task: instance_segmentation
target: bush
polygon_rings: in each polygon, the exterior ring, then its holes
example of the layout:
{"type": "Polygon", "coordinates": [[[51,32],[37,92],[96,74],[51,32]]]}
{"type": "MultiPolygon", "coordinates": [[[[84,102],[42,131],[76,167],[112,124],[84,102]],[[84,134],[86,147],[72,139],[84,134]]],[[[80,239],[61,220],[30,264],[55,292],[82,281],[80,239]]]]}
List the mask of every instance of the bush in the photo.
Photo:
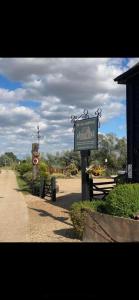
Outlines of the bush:
{"type": "Polygon", "coordinates": [[[22,177],[26,182],[30,183],[32,180],[32,172],[30,171],[27,172],[22,175],[22,177]]]}
{"type": "Polygon", "coordinates": [[[89,211],[96,211],[102,213],[104,213],[121,217],[132,218],[139,212],[139,183],[134,183],[136,184],[119,184],[106,196],[105,200],[86,201],[74,202],[71,207],[70,210],[70,214],[71,220],[73,224],[74,229],[77,234],[79,238],[82,238],[84,227],[84,223],[86,215],[87,213],[82,209],[87,208],[91,210],[89,211]]]}
{"type": "Polygon", "coordinates": [[[139,211],[139,184],[137,183],[133,184],[120,184],[118,185],[107,195],[105,199],[105,203],[102,210],[106,213],[112,215],[123,217],[128,217],[133,218],[135,214],[139,211]]]}
{"type": "Polygon", "coordinates": [[[25,180],[17,173],[16,174],[17,182],[19,187],[22,192],[27,193],[31,193],[31,188],[25,180]]]}
{"type": "Polygon", "coordinates": [[[71,163],[71,164],[67,166],[65,170],[66,174],[66,176],[77,175],[78,171],[77,167],[76,167],[75,163],[71,163]]]}
{"type": "Polygon", "coordinates": [[[21,164],[19,165],[17,165],[16,169],[20,174],[21,176],[25,175],[23,174],[30,171],[32,171],[32,164],[25,161],[26,162],[21,162],[21,164]]]}
{"type": "MultiPolygon", "coordinates": [[[[70,214],[71,220],[73,224],[74,229],[76,233],[79,238],[82,238],[84,227],[84,223],[86,215],[86,212],[82,209],[86,208],[90,209],[92,211],[97,211],[99,207],[101,207],[103,203],[103,201],[102,200],[88,201],[87,200],[83,201],[75,202],[71,205],[70,210],[70,214]]],[[[102,208],[98,210],[101,211],[102,208]]]]}

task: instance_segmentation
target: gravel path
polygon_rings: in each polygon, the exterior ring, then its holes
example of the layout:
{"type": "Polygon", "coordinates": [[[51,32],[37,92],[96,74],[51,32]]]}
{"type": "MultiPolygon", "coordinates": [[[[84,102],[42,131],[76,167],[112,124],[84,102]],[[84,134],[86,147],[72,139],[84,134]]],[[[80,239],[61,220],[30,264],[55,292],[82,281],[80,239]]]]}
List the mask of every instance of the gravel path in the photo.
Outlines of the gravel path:
{"type": "Polygon", "coordinates": [[[56,202],[52,202],[49,198],[47,199],[42,199],[38,197],[35,197],[31,195],[26,195],[25,198],[29,211],[29,226],[30,236],[31,242],[80,242],[80,240],[76,238],[71,221],[69,215],[68,211],[70,206],[73,201],[80,200],[81,196],[79,192],[80,190],[80,179],[58,179],[57,182],[60,188],[59,193],[57,193],[57,198],[56,202]]]}
{"type": "Polygon", "coordinates": [[[67,180],[61,179],[57,180],[58,185],[59,183],[60,190],[57,196],[57,200],[55,203],[48,199],[42,199],[38,197],[33,196],[29,194],[26,195],[21,192],[17,184],[16,177],[14,172],[10,170],[3,170],[0,174],[0,242],[81,242],[75,236],[70,218],[68,212],[68,210],[72,202],[80,199],[80,179],[71,179],[67,180]]]}
{"type": "Polygon", "coordinates": [[[0,174],[0,242],[81,242],[75,235],[69,214],[69,208],[73,202],[81,200],[81,178],[61,179],[57,179],[57,183],[59,186],[59,191],[57,194],[57,198],[56,202],[52,202],[50,198],[46,199],[42,199],[29,194],[26,195],[22,193],[17,185],[16,177],[14,172],[10,170],[3,170],[0,174]]]}
{"type": "Polygon", "coordinates": [[[0,174],[0,242],[25,242],[29,241],[28,230],[27,223],[28,225],[28,211],[27,206],[24,200],[24,197],[22,193],[18,191],[18,188],[15,175],[13,171],[9,170],[3,170],[0,174]]]}

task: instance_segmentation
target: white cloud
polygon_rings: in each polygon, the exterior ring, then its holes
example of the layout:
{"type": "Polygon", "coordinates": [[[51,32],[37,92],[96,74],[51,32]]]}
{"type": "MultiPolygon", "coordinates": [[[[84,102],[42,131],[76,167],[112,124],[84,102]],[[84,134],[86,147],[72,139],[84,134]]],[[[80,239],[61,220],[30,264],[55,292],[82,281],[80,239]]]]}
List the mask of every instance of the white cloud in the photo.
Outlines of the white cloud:
{"type": "Polygon", "coordinates": [[[127,65],[123,65],[124,58],[2,58],[0,61],[0,73],[13,81],[21,81],[22,87],[14,90],[10,90],[0,87],[0,128],[1,136],[10,148],[15,146],[16,151],[21,151],[20,145],[22,145],[22,153],[26,152],[32,141],[31,136],[39,123],[41,132],[48,144],[46,151],[51,150],[55,148],[62,149],[63,145],[67,145],[71,149],[73,145],[73,136],[72,125],[70,121],[70,116],[74,114],[79,115],[82,113],[84,108],[89,110],[89,114],[93,114],[98,107],[102,106],[102,115],[101,122],[103,123],[126,112],[124,102],[126,90],[124,85],[118,85],[113,79],[125,71],[139,59],[129,59],[127,65]],[[26,106],[30,100],[34,101],[38,101],[39,106],[30,108],[26,106]],[[4,137],[3,130],[4,130],[6,137],[4,137]],[[24,105],[21,104],[24,99],[24,105]]]}
{"type": "Polygon", "coordinates": [[[130,68],[135,65],[135,64],[139,62],[139,58],[130,58],[128,64],[128,68],[130,68]]]}
{"type": "Polygon", "coordinates": [[[0,103],[7,101],[10,102],[14,102],[24,99],[26,95],[26,90],[20,88],[15,90],[10,90],[2,88],[0,88],[0,103]]]}

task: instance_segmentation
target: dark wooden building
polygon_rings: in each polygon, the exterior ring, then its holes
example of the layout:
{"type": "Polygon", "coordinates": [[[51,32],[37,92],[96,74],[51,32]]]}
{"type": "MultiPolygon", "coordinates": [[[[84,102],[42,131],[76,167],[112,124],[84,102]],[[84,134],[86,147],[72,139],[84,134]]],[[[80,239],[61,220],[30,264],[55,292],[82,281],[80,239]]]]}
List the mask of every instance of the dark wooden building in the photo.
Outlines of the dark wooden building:
{"type": "Polygon", "coordinates": [[[138,63],[135,65],[127,71],[122,74],[114,79],[114,81],[117,81],[119,85],[120,84],[125,84],[126,86],[126,108],[127,130],[127,159],[128,181],[131,182],[139,182],[139,63],[138,63]]]}

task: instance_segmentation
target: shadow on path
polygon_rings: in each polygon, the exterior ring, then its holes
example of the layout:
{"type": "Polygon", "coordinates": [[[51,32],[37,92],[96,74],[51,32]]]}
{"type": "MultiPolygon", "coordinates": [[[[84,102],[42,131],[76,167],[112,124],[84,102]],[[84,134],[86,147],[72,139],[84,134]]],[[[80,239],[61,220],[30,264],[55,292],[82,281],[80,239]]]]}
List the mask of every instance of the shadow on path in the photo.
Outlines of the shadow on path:
{"type": "Polygon", "coordinates": [[[71,205],[72,205],[72,203],[76,202],[81,200],[81,193],[72,193],[65,195],[61,196],[57,195],[56,200],[55,202],[52,201],[45,198],[44,200],[55,206],[61,207],[65,209],[69,210],[71,205]]]}
{"type": "Polygon", "coordinates": [[[31,188],[29,191],[29,188],[25,187],[21,188],[15,188],[13,189],[19,192],[26,192],[31,194],[31,188]]]}
{"type": "Polygon", "coordinates": [[[68,238],[73,239],[78,239],[78,236],[77,235],[72,228],[68,228],[66,229],[54,230],[53,232],[58,235],[68,238]]]}
{"type": "Polygon", "coordinates": [[[68,222],[65,221],[70,218],[66,217],[56,217],[50,213],[44,210],[40,209],[39,209],[28,207],[30,209],[37,211],[41,217],[50,217],[56,220],[66,224],[72,226],[72,224],[68,222]]]}

